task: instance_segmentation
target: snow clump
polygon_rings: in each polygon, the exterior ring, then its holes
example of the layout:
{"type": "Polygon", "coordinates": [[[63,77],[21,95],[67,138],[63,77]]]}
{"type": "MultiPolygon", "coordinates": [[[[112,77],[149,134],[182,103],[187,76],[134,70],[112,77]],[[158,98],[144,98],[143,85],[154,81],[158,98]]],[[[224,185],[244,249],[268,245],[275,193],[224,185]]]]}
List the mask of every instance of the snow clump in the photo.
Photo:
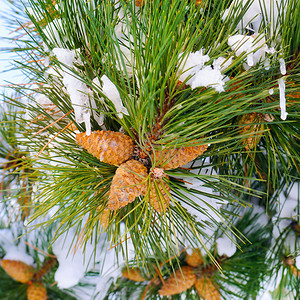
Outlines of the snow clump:
{"type": "Polygon", "coordinates": [[[199,87],[210,87],[214,88],[218,92],[223,92],[226,79],[221,72],[224,69],[230,64],[230,60],[226,64],[224,58],[219,58],[213,62],[213,66],[207,66],[204,64],[210,60],[209,55],[203,55],[203,49],[195,52],[190,53],[184,61],[183,66],[180,71],[179,81],[185,81],[189,76],[193,76],[188,80],[187,79],[186,84],[191,86],[192,90],[199,87]]]}

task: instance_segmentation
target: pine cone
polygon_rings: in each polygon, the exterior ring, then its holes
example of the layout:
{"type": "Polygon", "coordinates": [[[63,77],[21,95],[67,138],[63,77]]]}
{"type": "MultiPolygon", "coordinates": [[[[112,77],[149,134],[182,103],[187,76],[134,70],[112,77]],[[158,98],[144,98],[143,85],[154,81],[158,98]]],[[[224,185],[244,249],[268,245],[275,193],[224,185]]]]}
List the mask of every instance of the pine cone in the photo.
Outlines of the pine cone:
{"type": "Polygon", "coordinates": [[[142,282],[146,280],[142,275],[141,270],[139,268],[135,268],[127,269],[127,268],[122,271],[122,276],[130,280],[138,282],[142,282]]]}
{"type": "Polygon", "coordinates": [[[14,260],[8,260],[4,259],[1,261],[1,265],[8,275],[10,275],[13,279],[22,283],[26,283],[31,280],[34,274],[34,269],[30,266],[28,265],[23,262],[14,260]]]}
{"type": "MultiPolygon", "coordinates": [[[[241,126],[240,129],[240,133],[243,134],[252,134],[251,136],[244,138],[243,143],[246,150],[248,151],[254,148],[259,142],[262,135],[262,133],[257,131],[260,131],[261,127],[259,124],[251,124],[253,125],[241,126]]],[[[243,115],[239,123],[241,125],[254,123],[261,122],[261,117],[259,114],[255,113],[252,113],[243,115]]]]}
{"type": "MultiPolygon", "coordinates": [[[[161,178],[153,178],[152,176],[150,187],[148,186],[147,190],[144,191],[143,195],[149,197],[149,200],[150,204],[156,211],[161,212],[165,211],[170,202],[169,193],[171,189],[169,185],[161,178]]],[[[166,179],[170,179],[169,178],[165,173],[164,176],[166,179]]]]}
{"type": "Polygon", "coordinates": [[[133,154],[134,146],[133,140],[128,136],[124,134],[119,132],[105,131],[96,131],[92,132],[90,136],[87,136],[86,133],[80,133],[76,135],[76,139],[78,143],[90,153],[97,158],[106,163],[113,165],[119,165],[131,158],[133,154]]]}
{"type": "Polygon", "coordinates": [[[197,267],[203,264],[203,259],[201,253],[199,249],[193,249],[193,251],[191,255],[190,256],[187,252],[186,255],[186,259],[185,259],[187,264],[193,267],[197,267]]]}
{"type": "Polygon", "coordinates": [[[192,267],[188,266],[184,266],[180,269],[176,270],[175,274],[172,274],[164,283],[162,287],[159,291],[160,296],[169,296],[181,293],[193,286],[196,280],[196,276],[194,272],[192,267]]]}
{"type": "Polygon", "coordinates": [[[42,283],[33,283],[31,284],[30,284],[27,290],[27,300],[46,300],[47,298],[47,291],[45,287],[42,283]]]}
{"type": "Polygon", "coordinates": [[[158,161],[158,166],[159,166],[166,170],[174,169],[181,166],[186,164],[201,155],[207,150],[208,146],[209,145],[199,145],[201,146],[182,147],[184,148],[176,149],[172,149],[156,150],[152,155],[152,159],[156,160],[157,163],[158,161]]]}
{"type": "Polygon", "coordinates": [[[195,287],[200,297],[205,300],[220,300],[221,298],[220,294],[217,287],[214,286],[212,282],[209,278],[201,277],[195,283],[195,287]]]}
{"type": "Polygon", "coordinates": [[[129,160],[118,168],[113,178],[109,194],[108,209],[115,210],[125,206],[129,203],[133,202],[135,199],[137,197],[144,193],[146,186],[147,168],[141,163],[135,160],[129,160]]]}

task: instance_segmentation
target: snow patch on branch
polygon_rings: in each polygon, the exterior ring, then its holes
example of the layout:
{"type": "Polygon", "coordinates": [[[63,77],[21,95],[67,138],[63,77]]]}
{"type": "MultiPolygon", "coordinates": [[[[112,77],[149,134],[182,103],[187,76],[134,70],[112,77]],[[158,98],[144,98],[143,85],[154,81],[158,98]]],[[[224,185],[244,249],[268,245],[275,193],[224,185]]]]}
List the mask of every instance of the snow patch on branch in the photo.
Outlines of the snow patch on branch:
{"type": "Polygon", "coordinates": [[[225,235],[221,237],[216,240],[216,244],[218,253],[220,256],[225,255],[228,257],[231,257],[236,252],[237,248],[235,243],[233,243],[237,241],[236,240],[233,234],[230,234],[230,237],[226,235],[225,235]]]}
{"type": "MultiPolygon", "coordinates": [[[[265,37],[256,35],[255,37],[238,34],[232,36],[228,38],[228,43],[229,45],[236,54],[238,56],[242,55],[244,53],[248,54],[247,55],[247,64],[244,64],[244,68],[247,70],[251,67],[257,64],[260,60],[264,60],[265,58],[265,54],[268,50],[268,49],[265,44],[265,37]]],[[[268,64],[266,67],[268,68],[268,64]]]]}
{"type": "Polygon", "coordinates": [[[192,89],[200,87],[210,87],[214,88],[218,92],[223,92],[226,79],[221,72],[225,69],[230,65],[231,61],[230,59],[226,61],[226,58],[221,57],[213,61],[213,66],[205,66],[205,63],[209,61],[210,59],[208,55],[203,55],[203,49],[189,54],[185,60],[181,69],[181,73],[179,77],[179,81],[185,81],[189,76],[193,76],[188,80],[187,80],[186,84],[190,85],[192,89]]]}
{"type": "MultiPolygon", "coordinates": [[[[57,57],[58,61],[66,66],[62,66],[63,75],[63,83],[70,97],[71,102],[74,110],[76,123],[80,123],[84,122],[86,127],[86,134],[90,136],[91,130],[91,125],[90,118],[92,113],[90,107],[96,108],[95,102],[92,96],[92,91],[88,88],[86,84],[81,81],[69,68],[72,68],[75,62],[81,63],[81,61],[77,59],[77,51],[73,50],[66,49],[60,48],[54,48],[52,52],[57,57]]],[[[94,113],[94,117],[98,122],[102,122],[102,119],[94,113]]],[[[98,124],[101,126],[102,124],[98,124]]]]}
{"type": "Polygon", "coordinates": [[[102,91],[105,96],[114,104],[116,110],[119,115],[120,118],[122,118],[124,113],[125,114],[128,115],[128,111],[127,110],[124,106],[122,102],[120,94],[117,88],[113,82],[105,75],[104,74],[101,78],[101,80],[103,83],[102,91]]]}

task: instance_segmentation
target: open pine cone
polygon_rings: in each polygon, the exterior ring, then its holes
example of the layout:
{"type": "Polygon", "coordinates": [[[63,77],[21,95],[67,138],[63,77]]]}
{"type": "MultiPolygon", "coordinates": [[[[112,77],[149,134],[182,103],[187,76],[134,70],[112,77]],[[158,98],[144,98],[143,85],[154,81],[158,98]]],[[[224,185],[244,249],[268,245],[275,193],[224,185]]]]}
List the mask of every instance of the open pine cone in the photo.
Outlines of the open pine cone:
{"type": "MultiPolygon", "coordinates": [[[[170,200],[169,196],[170,188],[166,181],[169,177],[162,171],[176,168],[188,163],[204,153],[207,149],[208,145],[184,147],[179,149],[167,149],[154,151],[151,156],[152,161],[156,161],[157,166],[152,170],[161,170],[161,176],[153,173],[150,177],[150,184],[148,183],[148,170],[145,164],[142,163],[145,157],[141,158],[140,161],[133,159],[134,149],[134,142],[130,137],[120,132],[104,131],[95,131],[88,136],[84,133],[80,133],[76,135],[77,142],[90,153],[105,163],[119,166],[113,178],[108,198],[108,209],[112,210],[116,210],[134,201],[140,195],[148,196],[150,205],[158,212],[163,212],[168,207],[170,200]]],[[[107,225],[106,217],[108,216],[107,212],[100,217],[104,220],[100,222],[107,225]]],[[[145,153],[141,151],[138,153],[145,153]]]]}
{"type": "Polygon", "coordinates": [[[196,276],[192,267],[188,266],[184,266],[180,269],[176,270],[175,274],[171,274],[169,278],[165,281],[162,287],[159,291],[160,296],[169,296],[181,293],[185,291],[193,286],[196,280],[196,276]]]}

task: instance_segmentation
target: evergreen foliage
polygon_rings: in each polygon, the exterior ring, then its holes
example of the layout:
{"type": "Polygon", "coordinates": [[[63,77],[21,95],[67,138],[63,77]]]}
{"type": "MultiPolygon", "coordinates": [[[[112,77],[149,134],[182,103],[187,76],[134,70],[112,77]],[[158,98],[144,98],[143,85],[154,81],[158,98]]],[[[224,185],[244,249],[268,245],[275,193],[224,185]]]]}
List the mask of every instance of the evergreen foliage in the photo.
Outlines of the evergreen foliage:
{"type": "MultiPolygon", "coordinates": [[[[66,235],[73,235],[70,250],[94,247],[92,258],[96,265],[100,243],[105,251],[115,251],[117,258],[125,261],[125,268],[139,267],[147,280],[140,283],[120,277],[113,282],[107,281],[107,288],[94,299],[156,299],[165,279],[186,264],[185,257],[190,249],[200,249],[205,263],[193,269],[198,279],[207,275],[224,299],[258,299],[268,289],[267,282],[279,282],[272,290],[272,298],[299,297],[299,218],[300,204],[299,189],[300,137],[299,98],[300,3],[296,0],[259,1],[177,0],[87,0],[29,0],[21,5],[12,1],[12,9],[21,22],[19,26],[7,19],[14,32],[13,40],[17,40],[17,46],[9,50],[19,55],[14,67],[26,76],[25,84],[13,85],[14,93],[5,96],[0,118],[1,198],[6,217],[13,222],[23,222],[26,227],[45,236],[44,228],[52,229],[46,241],[49,252],[55,242],[66,235]],[[123,166],[106,163],[78,144],[75,137],[79,132],[87,134],[85,143],[95,143],[89,132],[99,130],[121,132],[133,140],[134,148],[131,158],[140,163],[147,169],[147,175],[131,186],[122,186],[122,182],[133,182],[133,175],[142,177],[129,169],[127,178],[120,179],[121,186],[114,187],[113,177],[123,166]],[[134,189],[138,191],[136,199],[116,210],[110,209],[111,193],[118,189],[123,196],[134,189]],[[196,159],[187,159],[191,149],[203,149],[196,159]],[[166,165],[176,159],[178,163],[172,168],[166,165]],[[155,209],[154,200],[162,209],[155,209]]],[[[25,299],[26,285],[15,282],[1,269],[0,295],[5,299],[25,299]]],[[[49,299],[74,299],[54,286],[55,267],[45,279],[49,299]]],[[[174,295],[170,299],[200,299],[193,286],[182,294],[174,295]]],[[[103,152],[110,146],[121,155],[128,150],[103,139],[103,152]]],[[[34,261],[38,267],[40,262],[37,254],[34,261]]]]}

